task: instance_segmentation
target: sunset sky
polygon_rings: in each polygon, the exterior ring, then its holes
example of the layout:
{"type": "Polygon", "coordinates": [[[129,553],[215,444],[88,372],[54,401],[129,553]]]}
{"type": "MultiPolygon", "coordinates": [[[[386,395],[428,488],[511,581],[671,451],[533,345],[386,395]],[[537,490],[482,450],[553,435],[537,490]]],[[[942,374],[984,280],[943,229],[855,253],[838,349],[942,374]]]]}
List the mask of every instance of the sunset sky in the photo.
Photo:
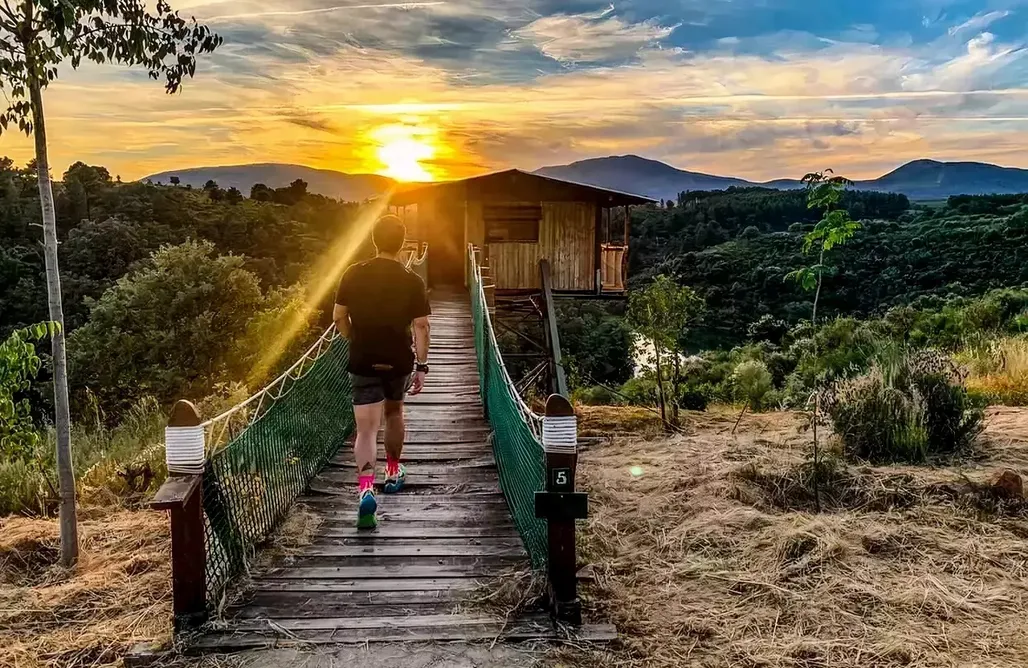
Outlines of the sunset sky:
{"type": "MultiPolygon", "coordinates": [[[[825,166],[855,178],[876,177],[910,159],[979,160],[1028,168],[1028,0],[822,0],[634,0],[614,3],[583,0],[462,0],[395,3],[366,0],[171,0],[172,6],[209,24],[226,39],[224,47],[202,61],[180,95],[169,96],[143,72],[108,66],[65,71],[46,93],[51,159],[58,174],[74,160],[104,165],[127,180],[168,169],[256,162],[287,162],[344,171],[452,178],[507,167],[532,168],[603,155],[634,153],[692,170],[755,179],[796,176],[825,166]]],[[[0,138],[0,152],[23,162],[30,157],[29,141],[10,133],[0,138]]]]}

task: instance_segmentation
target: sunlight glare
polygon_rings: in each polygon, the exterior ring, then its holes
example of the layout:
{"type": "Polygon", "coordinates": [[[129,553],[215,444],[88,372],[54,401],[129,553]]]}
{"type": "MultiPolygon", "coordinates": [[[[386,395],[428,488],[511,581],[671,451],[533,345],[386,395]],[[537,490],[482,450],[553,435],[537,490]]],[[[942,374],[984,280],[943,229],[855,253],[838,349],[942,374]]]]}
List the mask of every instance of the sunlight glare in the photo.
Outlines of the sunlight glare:
{"type": "Polygon", "coordinates": [[[353,223],[344,234],[340,235],[316,262],[310,276],[315,277],[312,284],[308,286],[306,301],[302,310],[289,318],[273,341],[269,342],[249,374],[248,385],[254,387],[266,381],[269,373],[279,362],[283,354],[309,321],[327,296],[334,290],[343,272],[354,260],[364,241],[370,236],[373,225],[385,210],[393,191],[392,188],[380,197],[364,205],[353,223]]]}
{"type": "Polygon", "coordinates": [[[436,180],[434,176],[421,163],[432,159],[436,156],[435,133],[434,129],[405,124],[394,124],[379,127],[371,132],[371,139],[376,145],[376,156],[381,165],[377,173],[400,181],[411,182],[436,180]]]}

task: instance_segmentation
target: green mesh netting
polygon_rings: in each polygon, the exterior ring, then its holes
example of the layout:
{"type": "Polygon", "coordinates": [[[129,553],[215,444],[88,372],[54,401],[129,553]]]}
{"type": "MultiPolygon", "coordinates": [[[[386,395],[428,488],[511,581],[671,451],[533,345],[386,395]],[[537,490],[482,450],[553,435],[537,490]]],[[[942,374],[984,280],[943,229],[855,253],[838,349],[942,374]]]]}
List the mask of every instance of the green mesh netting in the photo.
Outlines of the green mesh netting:
{"type": "Polygon", "coordinates": [[[547,533],[545,521],[535,517],[535,492],[544,490],[545,472],[545,457],[543,449],[529,425],[517,399],[514,395],[492,332],[482,291],[475,271],[471,271],[471,297],[481,393],[487,417],[493,430],[493,447],[501,485],[514,521],[535,568],[544,568],[547,560],[547,533]]]}
{"type": "Polygon", "coordinates": [[[206,567],[208,606],[216,610],[228,582],[245,568],[246,560],[282,519],[296,498],[353,432],[354,426],[350,380],[346,369],[348,342],[338,337],[304,375],[279,399],[265,398],[275,403],[222,449],[208,458],[203,479],[203,498],[207,560],[206,567]]]}

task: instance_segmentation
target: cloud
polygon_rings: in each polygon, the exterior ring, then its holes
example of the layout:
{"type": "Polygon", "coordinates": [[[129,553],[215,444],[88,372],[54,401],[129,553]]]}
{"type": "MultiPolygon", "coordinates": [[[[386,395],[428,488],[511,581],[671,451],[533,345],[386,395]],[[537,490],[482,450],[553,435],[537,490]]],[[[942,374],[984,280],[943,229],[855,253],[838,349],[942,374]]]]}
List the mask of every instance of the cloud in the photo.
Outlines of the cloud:
{"type": "MultiPolygon", "coordinates": [[[[167,96],[141,72],[89,65],[63,76],[47,92],[48,127],[55,170],[78,159],[106,165],[126,178],[188,165],[284,161],[355,172],[375,169],[375,128],[397,123],[432,129],[444,147],[430,165],[439,176],[457,177],[510,166],[528,168],[600,155],[638,153],[703,171],[758,179],[797,174],[826,162],[853,177],[875,176],[907,158],[927,157],[1028,162],[1015,148],[1028,137],[1028,63],[1018,42],[993,18],[994,33],[962,26],[951,36],[943,19],[922,39],[888,39],[895,29],[862,16],[841,17],[832,31],[821,33],[773,22],[765,26],[739,20],[740,3],[723,0],[710,5],[711,28],[740,32],[707,32],[704,42],[682,42],[682,35],[706,31],[689,25],[702,9],[700,0],[634,1],[614,8],[589,0],[451,0],[404,9],[367,0],[246,0],[212,3],[199,1],[192,6],[198,17],[228,17],[216,27],[228,40],[213,56],[204,58],[182,95],[167,96]]],[[[28,140],[5,134],[1,151],[24,163],[33,150],[28,140]]],[[[786,10],[794,0],[765,0],[786,10]]],[[[760,9],[749,3],[743,16],[760,9]]]]}
{"type": "Polygon", "coordinates": [[[628,23],[613,14],[614,8],[612,4],[608,9],[598,13],[573,15],[560,14],[542,17],[517,30],[513,34],[534,44],[543,54],[561,63],[594,62],[622,60],[633,57],[643,47],[653,45],[668,37],[678,26],[663,26],[653,19],[635,23],[628,23]]]}
{"type": "Polygon", "coordinates": [[[947,33],[951,36],[956,36],[965,32],[977,32],[985,29],[995,22],[1010,15],[1010,10],[1001,10],[978,14],[959,25],[950,28],[947,33]]]}

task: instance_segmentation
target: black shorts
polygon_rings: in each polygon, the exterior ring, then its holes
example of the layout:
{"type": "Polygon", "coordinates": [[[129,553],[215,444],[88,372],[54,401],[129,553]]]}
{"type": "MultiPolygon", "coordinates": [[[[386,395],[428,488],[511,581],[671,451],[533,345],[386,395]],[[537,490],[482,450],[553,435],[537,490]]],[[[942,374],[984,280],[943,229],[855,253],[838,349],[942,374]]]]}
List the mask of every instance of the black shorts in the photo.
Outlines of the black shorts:
{"type": "Polygon", "coordinates": [[[385,401],[402,401],[411,384],[412,376],[408,375],[392,378],[359,375],[350,373],[353,404],[356,406],[376,404],[385,401]]]}

